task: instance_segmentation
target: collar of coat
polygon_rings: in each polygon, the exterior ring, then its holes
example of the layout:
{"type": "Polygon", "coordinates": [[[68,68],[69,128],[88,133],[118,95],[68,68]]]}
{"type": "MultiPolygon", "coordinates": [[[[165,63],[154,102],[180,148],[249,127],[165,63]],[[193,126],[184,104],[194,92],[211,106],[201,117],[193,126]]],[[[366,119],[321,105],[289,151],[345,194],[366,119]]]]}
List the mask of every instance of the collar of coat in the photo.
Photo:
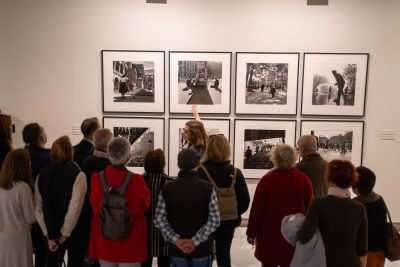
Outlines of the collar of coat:
{"type": "Polygon", "coordinates": [[[350,198],[351,196],[350,190],[348,189],[344,189],[336,186],[332,186],[328,188],[328,193],[326,194],[331,195],[340,198],[350,198]]]}

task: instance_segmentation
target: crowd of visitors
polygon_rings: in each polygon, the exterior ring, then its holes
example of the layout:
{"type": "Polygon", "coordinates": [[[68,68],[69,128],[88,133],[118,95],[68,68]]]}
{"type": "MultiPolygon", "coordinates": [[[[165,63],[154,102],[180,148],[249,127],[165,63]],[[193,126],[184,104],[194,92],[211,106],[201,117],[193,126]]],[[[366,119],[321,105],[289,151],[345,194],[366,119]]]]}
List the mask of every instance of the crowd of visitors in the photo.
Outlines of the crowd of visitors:
{"type": "Polygon", "coordinates": [[[363,166],[355,168],[351,162],[339,160],[325,161],[317,152],[317,141],[313,135],[300,136],[295,149],[287,144],[278,144],[272,149],[271,156],[274,167],[261,178],[257,185],[248,221],[242,222],[242,216],[250,206],[250,197],[245,178],[241,170],[231,164],[231,147],[227,138],[221,134],[208,136],[200,118],[186,122],[181,134],[185,144],[175,160],[180,170],[177,177],[169,177],[165,172],[165,155],[161,149],[150,150],[144,158],[144,174],[132,173],[126,166],[131,156],[131,145],[126,139],[114,136],[109,129],[102,129],[97,118],[84,119],[81,126],[83,140],[74,147],[68,136],[61,136],[53,142],[50,149],[46,149],[47,137],[44,127],[37,123],[27,123],[22,132],[25,148],[14,149],[12,143],[12,125],[10,116],[0,113],[0,267],[62,267],[67,252],[66,267],[92,266],[111,267],[149,267],[153,265],[153,258],[157,258],[157,265],[161,267],[211,267],[214,258],[218,267],[231,267],[231,247],[236,227],[247,225],[247,241],[255,247],[255,256],[265,267],[316,266],[314,260],[318,260],[320,267],[382,267],[385,263],[387,208],[383,198],[373,191],[376,180],[375,172],[363,166]],[[357,196],[351,200],[350,187],[357,196]]]}

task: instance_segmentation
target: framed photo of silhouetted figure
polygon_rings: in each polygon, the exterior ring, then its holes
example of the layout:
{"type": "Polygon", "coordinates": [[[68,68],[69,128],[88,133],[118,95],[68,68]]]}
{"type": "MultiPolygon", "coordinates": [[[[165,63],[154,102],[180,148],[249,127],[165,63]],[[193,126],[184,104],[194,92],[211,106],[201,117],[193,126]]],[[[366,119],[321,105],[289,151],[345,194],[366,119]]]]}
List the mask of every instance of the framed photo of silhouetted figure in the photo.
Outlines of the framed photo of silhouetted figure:
{"type": "Polygon", "coordinates": [[[304,56],[302,99],[302,115],[317,115],[350,116],[364,116],[368,71],[369,54],[365,53],[351,54],[350,53],[344,54],[331,53],[327,54],[315,53],[305,53],[304,56]]]}
{"type": "Polygon", "coordinates": [[[232,52],[185,52],[171,51],[169,54],[169,75],[170,87],[169,89],[170,113],[191,113],[191,106],[195,104],[199,113],[220,114],[226,114],[230,113],[231,68],[231,62],[232,52]]]}
{"type": "Polygon", "coordinates": [[[314,135],[317,140],[317,151],[325,160],[329,161],[337,159],[351,161],[356,166],[362,165],[363,141],[364,121],[328,121],[306,120],[301,120],[301,135],[314,135]]]}
{"type": "Polygon", "coordinates": [[[236,97],[235,114],[272,114],[295,115],[297,111],[298,72],[299,62],[299,53],[264,53],[236,52],[236,97]]]}
{"type": "Polygon", "coordinates": [[[165,73],[165,51],[137,51],[101,50],[102,66],[102,85],[103,107],[103,112],[132,112],[155,113],[162,113],[165,111],[164,104],[164,99],[165,89],[164,85],[165,73]]]}
{"type": "Polygon", "coordinates": [[[296,121],[292,120],[258,120],[236,119],[235,122],[234,165],[242,170],[245,178],[261,178],[263,175],[274,167],[271,157],[271,153],[274,146],[278,144],[286,143],[293,146],[295,142],[296,128],[296,121]]]}
{"type": "Polygon", "coordinates": [[[127,168],[136,173],[140,174],[144,172],[144,159],[146,154],[149,150],[153,150],[159,148],[164,150],[164,118],[138,117],[103,117],[103,127],[108,129],[113,133],[114,137],[122,137],[128,140],[131,146],[131,157],[127,164],[127,168]]]}

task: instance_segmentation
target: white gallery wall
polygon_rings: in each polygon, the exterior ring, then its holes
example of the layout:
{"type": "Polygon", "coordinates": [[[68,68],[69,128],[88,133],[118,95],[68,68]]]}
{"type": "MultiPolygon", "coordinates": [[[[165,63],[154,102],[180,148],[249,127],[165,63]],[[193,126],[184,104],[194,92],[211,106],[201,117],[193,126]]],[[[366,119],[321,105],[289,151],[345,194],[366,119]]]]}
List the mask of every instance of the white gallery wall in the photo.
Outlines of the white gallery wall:
{"type": "MultiPolygon", "coordinates": [[[[366,105],[365,123],[363,163],[374,170],[378,177],[376,191],[384,195],[395,221],[400,221],[400,177],[398,169],[400,165],[400,90],[399,86],[400,68],[400,0],[330,0],[329,6],[307,6],[305,0],[168,0],[168,4],[146,4],[144,0],[120,1],[82,0],[56,1],[0,0],[0,109],[5,113],[11,114],[17,127],[14,142],[16,147],[22,146],[21,129],[27,123],[36,121],[45,126],[48,136],[48,147],[58,137],[64,134],[70,135],[75,144],[82,136],[72,135],[72,125],[80,125],[82,118],[102,115],[100,50],[104,49],[117,50],[166,50],[166,63],[168,63],[168,51],[217,51],[300,52],[299,97],[301,92],[303,52],[370,53],[369,72],[366,105]],[[393,130],[397,131],[396,140],[379,140],[379,130],[393,130]]],[[[301,120],[299,104],[298,115],[284,118],[301,120]]],[[[168,77],[166,77],[166,99],[168,99],[168,77]]],[[[168,118],[168,104],[166,100],[166,117],[168,118]]],[[[235,117],[233,107],[231,117],[235,117]]]]}

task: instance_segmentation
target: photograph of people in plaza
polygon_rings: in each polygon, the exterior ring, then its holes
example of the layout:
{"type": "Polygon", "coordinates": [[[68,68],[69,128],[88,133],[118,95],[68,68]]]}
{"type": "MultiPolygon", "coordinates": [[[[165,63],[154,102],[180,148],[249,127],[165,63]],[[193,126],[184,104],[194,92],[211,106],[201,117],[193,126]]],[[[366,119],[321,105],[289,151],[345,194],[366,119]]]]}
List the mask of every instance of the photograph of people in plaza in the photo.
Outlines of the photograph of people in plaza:
{"type": "Polygon", "coordinates": [[[288,65],[287,63],[246,63],[246,104],[270,104],[287,105],[288,65]]]}
{"type": "Polygon", "coordinates": [[[339,64],[337,63],[333,64],[319,63],[313,65],[314,70],[313,75],[313,82],[312,105],[338,105],[354,106],[355,96],[356,80],[357,64],[339,64]]]}
{"type": "Polygon", "coordinates": [[[317,151],[325,160],[330,161],[335,159],[342,160],[347,160],[351,161],[352,151],[353,135],[353,131],[337,130],[311,130],[310,134],[315,136],[317,139],[317,151]]]}
{"type": "Polygon", "coordinates": [[[285,143],[285,130],[268,130],[246,129],[244,135],[244,169],[269,169],[273,168],[273,163],[271,159],[271,150],[276,144],[280,144],[285,143]]]}
{"type": "Polygon", "coordinates": [[[113,61],[113,88],[114,102],[154,102],[154,65],[154,61],[113,61]]]}
{"type": "Polygon", "coordinates": [[[114,127],[113,131],[114,137],[122,137],[127,139],[131,145],[131,158],[126,166],[131,167],[144,167],[144,160],[145,156],[149,150],[154,150],[154,129],[152,128],[123,127],[114,127]]]}
{"type": "Polygon", "coordinates": [[[210,105],[221,104],[222,86],[223,88],[222,69],[222,61],[178,61],[178,104],[191,104],[210,105]]]}

